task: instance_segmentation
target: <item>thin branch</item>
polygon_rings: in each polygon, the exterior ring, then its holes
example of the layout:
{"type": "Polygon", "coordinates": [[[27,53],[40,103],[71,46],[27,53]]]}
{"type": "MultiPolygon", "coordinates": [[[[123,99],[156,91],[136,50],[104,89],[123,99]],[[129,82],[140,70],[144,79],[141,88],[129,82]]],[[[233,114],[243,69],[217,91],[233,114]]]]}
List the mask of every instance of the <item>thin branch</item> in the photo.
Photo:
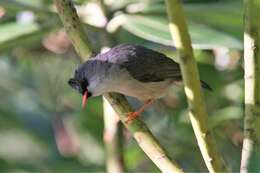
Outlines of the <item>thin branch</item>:
{"type": "Polygon", "coordinates": [[[181,70],[184,82],[186,96],[188,101],[189,109],[189,115],[198,144],[205,162],[208,169],[211,173],[218,172],[225,172],[227,171],[221,158],[216,149],[212,135],[211,131],[208,129],[207,124],[208,115],[207,114],[205,103],[202,96],[200,82],[196,63],[191,45],[191,42],[187,27],[182,5],[180,0],[165,0],[169,19],[169,25],[171,34],[179,54],[181,70]]]}
{"type": "MultiPolygon", "coordinates": [[[[138,144],[152,161],[156,164],[161,171],[165,173],[173,173],[171,172],[181,173],[183,172],[177,164],[176,162],[172,161],[165,151],[161,145],[155,138],[145,124],[138,118],[133,121],[132,123],[128,124],[124,124],[127,128],[132,134],[136,140],[138,144]]],[[[82,61],[91,55],[91,51],[92,49],[88,40],[82,29],[80,22],[75,9],[71,1],[72,0],[54,0],[58,10],[58,12],[62,21],[75,48],[80,56],[82,61]]],[[[128,112],[132,112],[133,110],[129,105],[124,96],[118,94],[112,93],[114,94],[110,93],[105,95],[105,99],[106,98],[110,104],[118,114],[122,122],[126,121],[128,112]]]]}
{"type": "Polygon", "coordinates": [[[259,144],[260,140],[259,137],[260,133],[259,129],[260,115],[259,117],[260,111],[260,51],[260,25],[259,21],[260,17],[260,0],[245,0],[244,2],[245,15],[244,22],[245,26],[244,37],[244,55],[245,77],[245,108],[244,131],[244,136],[242,152],[240,171],[242,173],[246,173],[254,171],[250,169],[250,165],[252,158],[253,153],[259,149],[259,144]]]}

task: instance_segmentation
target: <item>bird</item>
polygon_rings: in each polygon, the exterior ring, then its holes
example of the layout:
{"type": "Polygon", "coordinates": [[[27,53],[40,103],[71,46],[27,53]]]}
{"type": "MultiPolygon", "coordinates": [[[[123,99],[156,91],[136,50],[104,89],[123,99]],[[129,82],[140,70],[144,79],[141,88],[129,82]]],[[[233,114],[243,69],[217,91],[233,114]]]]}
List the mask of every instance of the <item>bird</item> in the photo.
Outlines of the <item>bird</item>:
{"type": "MultiPolygon", "coordinates": [[[[124,123],[130,123],[142,113],[150,105],[157,99],[165,96],[172,85],[182,82],[182,78],[181,74],[180,65],[172,59],[161,53],[143,46],[135,44],[123,43],[125,44],[120,44],[112,48],[108,51],[104,53],[100,53],[92,57],[77,68],[74,73],[74,77],[68,80],[68,84],[82,95],[82,106],[85,107],[88,98],[98,96],[110,92],[114,92],[137,98],[140,101],[145,103],[136,112],[129,112],[127,119],[124,123]]],[[[201,81],[201,87],[212,91],[210,86],[205,82],[201,81]]]]}

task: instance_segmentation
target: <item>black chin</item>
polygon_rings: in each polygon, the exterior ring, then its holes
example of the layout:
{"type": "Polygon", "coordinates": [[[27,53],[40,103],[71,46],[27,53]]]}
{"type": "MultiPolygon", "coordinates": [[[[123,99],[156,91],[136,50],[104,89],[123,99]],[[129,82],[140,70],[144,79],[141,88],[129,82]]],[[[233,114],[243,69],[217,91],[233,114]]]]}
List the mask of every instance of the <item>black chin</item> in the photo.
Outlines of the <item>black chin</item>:
{"type": "Polygon", "coordinates": [[[86,81],[85,79],[80,82],[80,83],[82,94],[86,93],[84,92],[89,90],[87,90],[88,83],[87,80],[86,81]]]}
{"type": "Polygon", "coordinates": [[[85,91],[87,91],[87,98],[91,97],[92,95],[91,91],[90,93],[87,89],[83,90],[81,91],[83,92],[79,92],[83,95],[85,94],[85,91]]]}
{"type": "Polygon", "coordinates": [[[88,98],[92,96],[92,93],[88,91],[88,98]]]}

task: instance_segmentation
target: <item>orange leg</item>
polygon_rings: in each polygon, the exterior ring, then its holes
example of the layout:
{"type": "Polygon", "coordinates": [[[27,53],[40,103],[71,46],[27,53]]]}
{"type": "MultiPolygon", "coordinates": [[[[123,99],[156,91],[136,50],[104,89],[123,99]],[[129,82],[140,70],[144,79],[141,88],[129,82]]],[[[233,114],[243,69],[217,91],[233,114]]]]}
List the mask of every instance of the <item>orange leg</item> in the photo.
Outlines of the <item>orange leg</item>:
{"type": "Polygon", "coordinates": [[[138,111],[133,112],[129,112],[128,115],[127,120],[124,122],[127,124],[131,123],[131,122],[139,116],[140,116],[140,114],[144,112],[146,108],[150,106],[154,101],[154,99],[150,99],[146,101],[145,101],[144,105],[137,110],[138,111]]]}

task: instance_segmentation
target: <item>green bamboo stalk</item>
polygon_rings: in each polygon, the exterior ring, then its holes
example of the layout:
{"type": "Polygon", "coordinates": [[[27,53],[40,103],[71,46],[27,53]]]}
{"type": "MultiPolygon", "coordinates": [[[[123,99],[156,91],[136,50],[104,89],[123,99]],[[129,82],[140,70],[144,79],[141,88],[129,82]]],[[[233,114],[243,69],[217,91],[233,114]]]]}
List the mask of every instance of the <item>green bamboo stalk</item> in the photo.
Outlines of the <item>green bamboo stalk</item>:
{"type": "Polygon", "coordinates": [[[221,158],[217,151],[210,129],[207,126],[207,121],[208,117],[206,109],[205,103],[202,96],[200,82],[196,62],[193,54],[193,50],[191,44],[191,40],[188,31],[183,9],[182,5],[180,0],[165,0],[169,19],[169,26],[172,37],[179,54],[181,70],[184,83],[184,87],[188,102],[189,108],[189,115],[198,144],[205,162],[208,169],[210,173],[221,172],[225,172],[227,171],[221,158]]]}
{"type": "MultiPolygon", "coordinates": [[[[145,124],[138,118],[134,120],[129,124],[125,124],[127,117],[127,113],[134,111],[129,104],[123,95],[114,93],[109,93],[104,96],[117,113],[122,121],[126,127],[132,134],[136,140],[138,144],[152,161],[156,164],[161,171],[165,173],[173,173],[171,172],[181,173],[183,172],[176,162],[171,160],[161,145],[152,134],[145,124]]],[[[92,49],[90,44],[83,30],[78,17],[75,9],[71,1],[72,0],[54,0],[57,8],[58,9],[58,13],[67,31],[70,38],[82,61],[87,59],[91,54],[92,49]]]]}
{"type": "Polygon", "coordinates": [[[247,173],[254,170],[250,170],[250,165],[252,158],[253,154],[258,150],[259,153],[260,145],[259,146],[260,138],[260,131],[259,127],[260,121],[260,68],[260,15],[260,0],[245,0],[244,3],[245,16],[244,19],[244,52],[245,86],[245,107],[244,130],[244,136],[242,152],[240,171],[242,173],[247,173]]]}

